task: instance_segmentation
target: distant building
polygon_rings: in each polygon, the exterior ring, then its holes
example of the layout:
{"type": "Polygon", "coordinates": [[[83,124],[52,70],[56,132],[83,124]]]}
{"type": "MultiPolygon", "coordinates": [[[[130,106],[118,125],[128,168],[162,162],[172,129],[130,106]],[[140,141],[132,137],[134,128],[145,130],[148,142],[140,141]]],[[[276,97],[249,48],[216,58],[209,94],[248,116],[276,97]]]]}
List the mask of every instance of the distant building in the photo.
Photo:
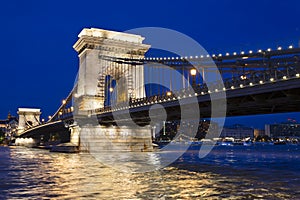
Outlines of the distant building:
{"type": "Polygon", "coordinates": [[[254,136],[255,138],[259,136],[263,136],[266,135],[265,132],[265,130],[258,129],[254,129],[254,136]]]}
{"type": "Polygon", "coordinates": [[[8,119],[2,120],[0,120],[0,130],[5,133],[6,138],[7,137],[11,137],[16,135],[18,126],[18,118],[14,116],[12,116],[9,112],[7,118],[8,119]]]}
{"type": "Polygon", "coordinates": [[[0,120],[0,130],[5,133],[6,131],[6,127],[7,121],[5,120],[0,120]]]}
{"type": "Polygon", "coordinates": [[[221,133],[220,137],[224,138],[227,137],[232,137],[237,139],[250,138],[248,137],[253,138],[254,136],[254,129],[249,127],[244,126],[239,124],[234,125],[229,127],[224,127],[221,133]]]}
{"type": "Polygon", "coordinates": [[[300,124],[298,123],[294,120],[288,120],[290,121],[278,124],[267,124],[265,125],[265,129],[266,135],[270,136],[271,138],[282,137],[300,137],[300,124]]]}

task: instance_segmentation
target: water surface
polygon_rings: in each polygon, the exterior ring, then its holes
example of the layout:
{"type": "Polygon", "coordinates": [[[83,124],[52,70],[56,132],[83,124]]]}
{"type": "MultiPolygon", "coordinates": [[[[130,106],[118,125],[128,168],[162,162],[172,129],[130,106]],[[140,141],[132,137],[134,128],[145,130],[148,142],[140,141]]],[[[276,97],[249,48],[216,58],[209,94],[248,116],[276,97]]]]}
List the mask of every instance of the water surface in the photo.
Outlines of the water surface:
{"type": "MultiPolygon", "coordinates": [[[[171,165],[163,169],[144,173],[126,173],[118,171],[111,167],[102,164],[89,154],[85,153],[75,154],[53,153],[44,150],[21,147],[0,147],[0,199],[102,199],[222,199],[226,198],[231,199],[300,199],[300,146],[294,145],[281,145],[277,146],[265,145],[255,145],[249,147],[239,146],[228,147],[218,146],[205,158],[199,159],[197,150],[190,150],[171,165]]],[[[135,165],[134,161],[127,161],[126,165],[135,165]]]]}

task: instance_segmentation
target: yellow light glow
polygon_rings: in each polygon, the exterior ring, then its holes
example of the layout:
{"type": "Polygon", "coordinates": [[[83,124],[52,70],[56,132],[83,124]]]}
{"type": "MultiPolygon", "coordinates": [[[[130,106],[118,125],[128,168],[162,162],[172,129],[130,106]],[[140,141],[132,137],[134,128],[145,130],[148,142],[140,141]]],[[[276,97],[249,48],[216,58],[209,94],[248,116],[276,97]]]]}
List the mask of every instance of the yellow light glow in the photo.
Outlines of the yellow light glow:
{"type": "Polygon", "coordinates": [[[113,88],[111,86],[109,89],[110,92],[113,92],[113,88]]]}
{"type": "Polygon", "coordinates": [[[248,78],[244,75],[242,75],[239,77],[243,80],[247,79],[248,78]]]}
{"type": "Polygon", "coordinates": [[[66,104],[66,100],[62,100],[62,103],[63,105],[66,104]]]}
{"type": "Polygon", "coordinates": [[[192,76],[195,76],[197,72],[197,70],[195,69],[191,69],[190,72],[192,76]]]}
{"type": "Polygon", "coordinates": [[[169,91],[167,92],[167,96],[171,96],[172,93],[169,91]]]}

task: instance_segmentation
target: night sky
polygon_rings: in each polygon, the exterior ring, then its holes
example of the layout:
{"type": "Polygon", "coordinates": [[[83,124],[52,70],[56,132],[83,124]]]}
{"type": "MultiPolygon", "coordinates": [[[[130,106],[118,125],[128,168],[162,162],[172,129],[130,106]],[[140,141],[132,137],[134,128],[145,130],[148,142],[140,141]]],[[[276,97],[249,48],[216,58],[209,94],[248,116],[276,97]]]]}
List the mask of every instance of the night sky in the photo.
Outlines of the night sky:
{"type": "MultiPolygon", "coordinates": [[[[286,47],[291,44],[298,47],[300,36],[300,0],[254,0],[242,1],[238,0],[176,1],[99,1],[61,1],[52,0],[48,1],[25,1],[7,0],[1,2],[0,11],[0,20],[1,24],[0,39],[1,74],[0,83],[2,87],[1,92],[0,118],[5,119],[8,111],[15,115],[18,107],[38,107],[42,109],[43,117],[53,114],[61,103],[62,99],[67,95],[73,86],[78,67],[78,56],[71,46],[76,42],[78,33],[85,27],[94,27],[119,31],[148,26],[169,28],[183,33],[195,39],[210,53],[223,53],[236,51],[275,48],[280,45],[286,47]]],[[[300,120],[299,113],[281,115],[246,117],[229,119],[226,124],[240,123],[255,127],[263,127],[263,123],[271,123],[285,121],[288,117],[300,120]]]]}

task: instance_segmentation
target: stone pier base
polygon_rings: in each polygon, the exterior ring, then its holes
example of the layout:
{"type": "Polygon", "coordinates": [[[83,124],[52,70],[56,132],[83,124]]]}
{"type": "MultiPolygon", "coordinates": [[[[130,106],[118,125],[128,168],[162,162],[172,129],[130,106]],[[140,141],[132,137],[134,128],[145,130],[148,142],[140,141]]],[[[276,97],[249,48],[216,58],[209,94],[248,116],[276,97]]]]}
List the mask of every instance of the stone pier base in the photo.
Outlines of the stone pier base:
{"type": "Polygon", "coordinates": [[[89,125],[85,125],[87,126],[80,127],[80,151],[84,151],[88,152],[99,153],[106,151],[132,151],[136,152],[147,151],[153,151],[151,135],[151,130],[150,126],[140,127],[134,127],[134,128],[126,126],[109,126],[109,127],[97,125],[98,126],[89,125]]]}
{"type": "Polygon", "coordinates": [[[16,138],[15,143],[18,147],[19,146],[34,147],[38,145],[37,144],[40,142],[38,140],[31,138],[16,138]]]}

